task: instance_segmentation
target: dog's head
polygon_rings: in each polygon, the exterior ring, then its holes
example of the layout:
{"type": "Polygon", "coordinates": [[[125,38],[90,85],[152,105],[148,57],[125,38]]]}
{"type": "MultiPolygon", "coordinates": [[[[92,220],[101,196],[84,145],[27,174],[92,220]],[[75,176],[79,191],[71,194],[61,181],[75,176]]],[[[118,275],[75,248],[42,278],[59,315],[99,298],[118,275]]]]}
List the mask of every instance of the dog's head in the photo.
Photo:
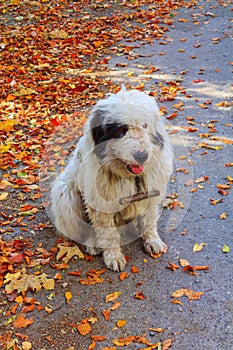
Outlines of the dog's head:
{"type": "Polygon", "coordinates": [[[152,97],[136,90],[127,91],[123,88],[115,95],[111,95],[106,99],[98,102],[91,114],[87,127],[93,142],[93,151],[101,163],[111,166],[111,170],[118,174],[139,175],[143,173],[147,165],[153,157],[154,159],[163,149],[167,141],[167,136],[156,104],[152,97]]]}

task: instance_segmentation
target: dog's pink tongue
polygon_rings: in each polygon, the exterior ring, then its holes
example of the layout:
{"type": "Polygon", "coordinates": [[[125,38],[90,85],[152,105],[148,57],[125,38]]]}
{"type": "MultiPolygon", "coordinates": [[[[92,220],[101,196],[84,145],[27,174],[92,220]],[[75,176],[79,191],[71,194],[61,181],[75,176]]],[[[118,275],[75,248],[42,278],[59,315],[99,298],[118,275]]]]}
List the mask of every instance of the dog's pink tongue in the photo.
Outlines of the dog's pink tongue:
{"type": "Polygon", "coordinates": [[[135,164],[134,165],[130,165],[130,167],[131,171],[135,174],[139,174],[143,172],[144,170],[144,165],[140,165],[140,166],[135,164]]]}

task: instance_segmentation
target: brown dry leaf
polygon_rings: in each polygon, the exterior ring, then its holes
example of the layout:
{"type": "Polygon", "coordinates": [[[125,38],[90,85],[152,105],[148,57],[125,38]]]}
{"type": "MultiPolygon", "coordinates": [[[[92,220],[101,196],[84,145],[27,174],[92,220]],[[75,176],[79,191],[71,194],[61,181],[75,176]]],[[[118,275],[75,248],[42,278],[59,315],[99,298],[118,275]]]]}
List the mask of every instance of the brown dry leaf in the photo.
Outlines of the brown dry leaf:
{"type": "Polygon", "coordinates": [[[27,319],[23,313],[19,313],[13,323],[13,326],[16,328],[25,328],[32,324],[33,323],[33,319],[32,318],[28,319],[27,319]]]}
{"type": "Polygon", "coordinates": [[[143,291],[138,291],[134,296],[134,298],[141,300],[145,299],[145,297],[143,293],[141,292],[143,291]]]}
{"type": "Polygon", "coordinates": [[[161,328],[149,328],[150,331],[153,331],[159,333],[165,332],[165,329],[161,328]]]}
{"type": "Polygon", "coordinates": [[[179,289],[173,292],[172,295],[173,298],[178,298],[183,296],[187,296],[189,300],[190,301],[195,300],[199,300],[204,293],[205,292],[196,292],[192,291],[189,289],[181,288],[183,289],[179,289]]]}
{"type": "Polygon", "coordinates": [[[105,301],[106,303],[116,300],[122,292],[115,292],[110,294],[109,294],[105,297],[105,301]]]}
{"type": "Polygon", "coordinates": [[[58,260],[62,258],[63,262],[66,263],[71,260],[74,256],[78,256],[78,258],[83,259],[84,257],[83,253],[81,251],[78,247],[77,245],[69,247],[70,246],[65,246],[61,244],[58,245],[59,250],[57,255],[56,258],[58,260]]]}
{"type": "Polygon", "coordinates": [[[174,340],[174,338],[170,338],[172,339],[165,339],[167,340],[163,341],[162,346],[162,350],[166,350],[172,347],[172,343],[174,340]]]}
{"type": "Polygon", "coordinates": [[[228,107],[232,105],[232,103],[230,103],[232,102],[222,101],[216,104],[217,107],[228,107]]]}
{"type": "Polygon", "coordinates": [[[169,262],[169,265],[165,267],[172,270],[173,271],[175,271],[180,268],[179,266],[172,262],[169,262]]]}
{"type": "Polygon", "coordinates": [[[178,299],[173,299],[172,298],[171,303],[181,305],[182,307],[183,303],[178,299]]]}
{"type": "Polygon", "coordinates": [[[128,336],[127,338],[123,338],[115,339],[112,341],[114,345],[121,347],[129,345],[137,338],[134,336],[128,336]]]}
{"type": "Polygon", "coordinates": [[[181,266],[182,267],[188,266],[191,264],[185,259],[179,259],[179,263],[181,266]]]}
{"type": "Polygon", "coordinates": [[[28,341],[24,341],[23,343],[22,341],[22,350],[31,350],[32,348],[32,343],[28,341]]]}
{"type": "Polygon", "coordinates": [[[210,267],[206,265],[200,266],[202,265],[198,266],[200,265],[195,265],[194,267],[193,265],[193,270],[198,271],[204,270],[208,270],[209,268],[210,267]]]}

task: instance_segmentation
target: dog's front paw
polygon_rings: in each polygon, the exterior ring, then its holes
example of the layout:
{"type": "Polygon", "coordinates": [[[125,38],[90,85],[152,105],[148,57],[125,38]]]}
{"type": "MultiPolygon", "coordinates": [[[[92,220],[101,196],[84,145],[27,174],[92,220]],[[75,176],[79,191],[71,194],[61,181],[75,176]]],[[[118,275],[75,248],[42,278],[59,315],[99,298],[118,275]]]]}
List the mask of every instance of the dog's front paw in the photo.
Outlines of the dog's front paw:
{"type": "Polygon", "coordinates": [[[102,250],[98,248],[88,246],[84,246],[84,249],[86,253],[93,256],[98,255],[102,252],[102,250]]]}
{"type": "Polygon", "coordinates": [[[108,249],[104,251],[103,255],[105,264],[107,267],[107,268],[111,269],[116,272],[124,270],[124,268],[126,264],[126,260],[120,249],[115,250],[113,249],[108,249]]]}
{"type": "Polygon", "coordinates": [[[158,237],[154,238],[149,238],[145,239],[143,243],[144,243],[144,247],[147,253],[148,252],[150,254],[158,254],[162,252],[166,252],[167,248],[167,245],[159,238],[161,237],[158,237]]]}

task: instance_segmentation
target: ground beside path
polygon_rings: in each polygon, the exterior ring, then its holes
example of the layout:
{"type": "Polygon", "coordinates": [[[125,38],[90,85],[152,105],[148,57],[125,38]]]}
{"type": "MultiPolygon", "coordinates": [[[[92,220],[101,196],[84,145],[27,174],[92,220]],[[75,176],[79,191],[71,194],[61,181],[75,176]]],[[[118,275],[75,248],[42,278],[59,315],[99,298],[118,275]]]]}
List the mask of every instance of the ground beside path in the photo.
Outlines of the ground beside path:
{"type": "Polygon", "coordinates": [[[0,126],[2,134],[1,156],[2,178],[0,185],[1,223],[0,281],[1,285],[0,316],[0,345],[5,349],[65,350],[94,349],[120,349],[229,350],[233,348],[233,298],[232,265],[233,261],[232,212],[233,197],[232,192],[233,172],[232,146],[233,140],[232,85],[232,6],[230,1],[193,1],[185,6],[183,2],[142,2],[110,2],[98,1],[95,5],[87,1],[73,2],[30,2],[13,0],[2,4],[1,10],[4,20],[1,36],[2,60],[0,64],[2,101],[0,126]],[[50,175],[57,163],[62,167],[86,118],[86,110],[107,92],[117,90],[121,83],[148,92],[155,97],[166,121],[175,151],[174,173],[171,179],[159,226],[160,235],[168,245],[168,252],[154,259],[144,253],[139,240],[123,248],[128,261],[124,273],[115,273],[104,269],[102,257],[79,259],[76,254],[72,259],[72,246],[57,236],[46,211],[47,200],[43,198],[50,175]],[[63,248],[67,252],[67,260],[56,260],[63,248]],[[50,135],[54,144],[43,147],[50,135]],[[60,135],[69,147],[65,150],[60,135]],[[39,158],[42,153],[52,159],[39,158]],[[44,176],[38,183],[38,172],[44,176]]]}

